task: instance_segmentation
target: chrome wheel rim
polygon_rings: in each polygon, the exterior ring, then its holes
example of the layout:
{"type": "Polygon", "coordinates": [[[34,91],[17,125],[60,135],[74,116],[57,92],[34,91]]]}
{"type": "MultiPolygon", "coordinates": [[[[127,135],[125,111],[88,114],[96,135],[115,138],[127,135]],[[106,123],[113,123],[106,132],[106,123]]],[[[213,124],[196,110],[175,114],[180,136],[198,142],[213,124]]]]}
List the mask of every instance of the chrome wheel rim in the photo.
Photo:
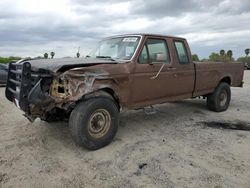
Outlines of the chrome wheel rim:
{"type": "Polygon", "coordinates": [[[88,126],[88,131],[91,136],[95,138],[100,138],[104,136],[108,131],[111,125],[111,117],[108,111],[104,109],[99,109],[92,113],[92,114],[89,119],[88,126]]]}

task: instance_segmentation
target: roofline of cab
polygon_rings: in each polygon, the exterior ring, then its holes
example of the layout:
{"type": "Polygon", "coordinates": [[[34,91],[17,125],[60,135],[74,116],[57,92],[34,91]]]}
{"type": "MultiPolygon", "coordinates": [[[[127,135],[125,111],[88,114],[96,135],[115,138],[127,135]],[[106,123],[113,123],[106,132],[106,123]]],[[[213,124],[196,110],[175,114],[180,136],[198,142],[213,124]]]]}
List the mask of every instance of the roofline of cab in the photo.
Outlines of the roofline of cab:
{"type": "Polygon", "coordinates": [[[117,38],[122,37],[140,37],[140,40],[134,53],[132,57],[128,60],[123,60],[121,61],[128,62],[134,61],[134,59],[136,55],[137,51],[138,51],[140,46],[143,41],[143,38],[146,37],[157,37],[157,38],[159,37],[175,39],[180,40],[186,40],[185,38],[173,36],[165,35],[154,34],[144,33],[130,33],[132,34],[127,34],[115,35],[108,37],[102,39],[101,41],[109,39],[117,38]]]}
{"type": "Polygon", "coordinates": [[[186,40],[185,38],[177,36],[165,35],[156,34],[148,33],[130,33],[128,34],[115,35],[113,36],[103,38],[102,40],[113,38],[121,37],[132,36],[137,36],[146,37],[144,36],[151,37],[159,37],[170,38],[177,39],[186,40]]]}

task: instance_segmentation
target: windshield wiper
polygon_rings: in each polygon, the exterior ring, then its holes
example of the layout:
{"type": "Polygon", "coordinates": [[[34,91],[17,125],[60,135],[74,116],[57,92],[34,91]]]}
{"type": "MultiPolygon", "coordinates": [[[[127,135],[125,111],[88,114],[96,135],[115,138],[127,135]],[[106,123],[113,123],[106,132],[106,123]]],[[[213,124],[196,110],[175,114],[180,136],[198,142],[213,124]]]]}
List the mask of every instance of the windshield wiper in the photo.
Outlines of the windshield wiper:
{"type": "Polygon", "coordinates": [[[96,56],[96,58],[100,58],[109,59],[112,61],[117,61],[113,59],[112,60],[111,56],[96,56]]]}

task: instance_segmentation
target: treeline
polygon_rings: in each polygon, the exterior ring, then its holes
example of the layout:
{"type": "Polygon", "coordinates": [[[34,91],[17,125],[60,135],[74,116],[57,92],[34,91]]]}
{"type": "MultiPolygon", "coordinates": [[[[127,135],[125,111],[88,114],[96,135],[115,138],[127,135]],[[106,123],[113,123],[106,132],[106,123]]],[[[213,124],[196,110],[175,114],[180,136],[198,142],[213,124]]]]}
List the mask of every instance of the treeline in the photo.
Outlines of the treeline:
{"type": "MultiPolygon", "coordinates": [[[[16,61],[22,59],[31,59],[31,58],[32,57],[28,57],[22,58],[24,57],[9,56],[11,57],[0,57],[0,63],[6,64],[12,61],[16,61]]],[[[53,59],[55,55],[55,52],[52,51],[50,54],[50,57],[48,53],[44,53],[43,56],[39,56],[32,58],[33,59],[49,59],[49,58],[53,59]]],[[[80,54],[78,49],[78,52],[76,54],[76,58],[80,58],[80,54]]],[[[63,57],[66,58],[70,58],[68,55],[67,57],[63,57]]]]}
{"type": "Polygon", "coordinates": [[[197,54],[193,54],[192,57],[193,61],[204,61],[221,62],[229,62],[233,61],[244,62],[250,62],[250,57],[248,56],[250,51],[248,48],[244,50],[245,56],[239,57],[236,61],[233,57],[233,52],[232,50],[228,50],[227,52],[223,49],[218,52],[219,53],[213,52],[210,54],[208,59],[199,59],[199,58],[197,54]]]}
{"type": "MultiPolygon", "coordinates": [[[[24,57],[26,58],[14,56],[9,56],[11,57],[0,57],[0,63],[6,64],[12,61],[16,61],[22,59],[29,59],[32,57],[24,57]]],[[[45,59],[49,58],[49,55],[48,53],[44,53],[43,56],[38,56],[33,59],[41,59],[45,58],[45,59]]],[[[51,57],[50,58],[54,58],[55,54],[55,52],[51,52],[50,55],[51,57]]]]}
{"type": "Polygon", "coordinates": [[[21,57],[17,57],[11,56],[9,57],[0,57],[0,63],[6,64],[14,60],[14,61],[22,59],[21,57]]]}

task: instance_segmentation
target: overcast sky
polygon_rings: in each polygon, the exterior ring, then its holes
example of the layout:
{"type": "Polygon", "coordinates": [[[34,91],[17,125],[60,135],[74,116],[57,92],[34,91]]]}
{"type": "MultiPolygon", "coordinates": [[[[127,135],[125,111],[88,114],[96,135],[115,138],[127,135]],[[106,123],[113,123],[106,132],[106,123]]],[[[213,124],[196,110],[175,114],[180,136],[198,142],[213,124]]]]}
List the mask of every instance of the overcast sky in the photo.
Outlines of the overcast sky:
{"type": "Polygon", "coordinates": [[[208,57],[211,52],[215,52],[221,49],[229,50],[233,50],[234,58],[243,55],[244,48],[250,48],[250,4],[249,0],[186,0],[179,1],[175,0],[133,0],[129,1],[121,0],[111,0],[103,1],[89,0],[87,1],[81,0],[0,0],[0,56],[36,56],[41,55],[46,52],[55,51],[56,57],[75,56],[79,45],[81,48],[81,55],[85,55],[94,47],[96,42],[104,37],[116,34],[133,33],[140,32],[182,36],[188,39],[191,47],[192,53],[196,53],[201,57],[208,57]]]}

